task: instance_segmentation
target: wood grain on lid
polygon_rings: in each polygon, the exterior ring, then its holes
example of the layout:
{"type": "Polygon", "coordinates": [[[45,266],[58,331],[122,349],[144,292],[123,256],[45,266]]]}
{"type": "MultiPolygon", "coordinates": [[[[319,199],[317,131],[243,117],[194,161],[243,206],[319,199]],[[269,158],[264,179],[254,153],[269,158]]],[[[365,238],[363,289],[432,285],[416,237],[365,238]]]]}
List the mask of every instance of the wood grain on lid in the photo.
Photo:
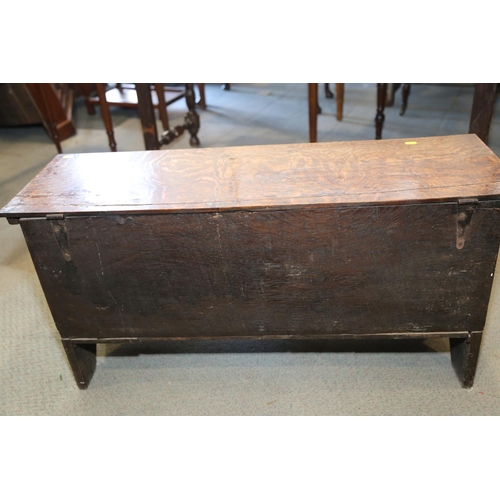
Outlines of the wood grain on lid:
{"type": "Polygon", "coordinates": [[[268,207],[288,207],[304,205],[337,205],[422,202],[472,197],[495,197],[500,194],[500,160],[477,136],[468,134],[439,137],[304,144],[296,144],[113,153],[93,153],[56,156],[0,213],[4,217],[35,216],[53,213],[72,214],[170,212],[239,209],[264,209],[268,207]]]}

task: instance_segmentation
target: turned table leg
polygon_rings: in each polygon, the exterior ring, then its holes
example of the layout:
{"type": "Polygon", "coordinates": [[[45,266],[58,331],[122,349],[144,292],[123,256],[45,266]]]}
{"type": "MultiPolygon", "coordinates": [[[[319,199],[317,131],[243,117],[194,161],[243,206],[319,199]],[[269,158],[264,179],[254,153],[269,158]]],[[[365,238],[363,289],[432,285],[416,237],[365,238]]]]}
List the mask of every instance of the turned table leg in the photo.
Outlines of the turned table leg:
{"type": "Polygon", "coordinates": [[[386,99],[387,93],[387,83],[377,83],[377,110],[375,120],[376,130],[376,134],[375,139],[381,139],[383,123],[385,118],[384,113],[386,99]]]}
{"type": "Polygon", "coordinates": [[[194,83],[186,83],[186,103],[188,108],[188,112],[185,118],[185,127],[190,134],[190,146],[199,146],[200,142],[197,136],[198,131],[200,126],[199,116],[195,109],[195,102],[194,83]]]}
{"type": "Polygon", "coordinates": [[[72,341],[62,339],[62,343],[67,356],[77,384],[80,389],[87,389],[96,368],[96,344],[79,344],[72,341]]]}
{"type": "Polygon", "coordinates": [[[482,336],[482,332],[471,332],[467,338],[449,338],[452,365],[460,381],[463,388],[470,388],[473,384],[478,360],[482,336]]]}
{"type": "Polygon", "coordinates": [[[156,122],[151,94],[150,85],[141,83],[142,84],[135,84],[138,102],[138,108],[142,127],[146,150],[155,150],[159,149],[161,145],[168,144],[181,135],[186,129],[190,134],[190,146],[198,146],[200,143],[197,135],[200,125],[199,116],[195,109],[195,98],[193,84],[187,82],[185,96],[188,109],[185,119],[184,125],[178,125],[163,132],[159,140],[157,131],[156,122]]]}

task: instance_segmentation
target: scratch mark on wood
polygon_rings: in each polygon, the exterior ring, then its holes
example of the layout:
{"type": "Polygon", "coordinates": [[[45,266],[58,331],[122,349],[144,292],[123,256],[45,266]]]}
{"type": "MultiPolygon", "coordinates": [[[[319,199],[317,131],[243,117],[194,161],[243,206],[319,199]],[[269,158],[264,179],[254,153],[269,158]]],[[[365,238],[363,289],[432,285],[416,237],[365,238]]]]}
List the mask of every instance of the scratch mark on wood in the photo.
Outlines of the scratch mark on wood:
{"type": "Polygon", "coordinates": [[[104,276],[104,272],[102,264],[101,256],[99,248],[97,242],[96,244],[99,260],[101,273],[103,277],[104,276]]]}
{"type": "Polygon", "coordinates": [[[124,327],[126,326],[125,322],[122,316],[121,308],[112,294],[108,289],[108,293],[111,297],[114,303],[116,304],[118,312],[121,322],[124,327]]]}
{"type": "Polygon", "coordinates": [[[216,227],[218,238],[219,246],[222,250],[221,240],[221,237],[219,224],[216,220],[216,227]]]}

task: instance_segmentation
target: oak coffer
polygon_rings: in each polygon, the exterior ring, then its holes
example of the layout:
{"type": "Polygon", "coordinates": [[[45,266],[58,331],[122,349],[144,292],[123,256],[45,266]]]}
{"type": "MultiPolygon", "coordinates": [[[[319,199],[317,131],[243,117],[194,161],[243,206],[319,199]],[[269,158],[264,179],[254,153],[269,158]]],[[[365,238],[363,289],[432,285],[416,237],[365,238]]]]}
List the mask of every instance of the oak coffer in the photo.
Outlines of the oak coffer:
{"type": "Polygon", "coordinates": [[[96,343],[168,339],[209,338],[449,338],[452,363],[464,388],[473,384],[500,241],[500,159],[473,134],[427,138],[160,151],[57,155],[0,213],[22,228],[34,265],[79,387],[86,388],[95,370],[96,343]]]}

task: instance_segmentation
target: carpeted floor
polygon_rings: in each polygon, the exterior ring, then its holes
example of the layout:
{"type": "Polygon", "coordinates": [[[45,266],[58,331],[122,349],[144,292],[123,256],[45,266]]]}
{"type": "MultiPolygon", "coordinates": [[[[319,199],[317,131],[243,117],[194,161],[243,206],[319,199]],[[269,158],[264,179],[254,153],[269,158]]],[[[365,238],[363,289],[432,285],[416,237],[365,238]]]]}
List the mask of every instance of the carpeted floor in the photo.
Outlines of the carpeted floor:
{"type": "MultiPolygon", "coordinates": [[[[99,346],[96,372],[88,390],[80,392],[75,383],[19,228],[0,220],[0,415],[498,415],[500,411],[500,284],[495,280],[475,384],[472,389],[462,390],[452,369],[447,342],[440,340],[421,342],[373,342],[359,346],[351,343],[309,342],[257,342],[163,343],[159,344],[99,346]]],[[[199,136],[202,147],[308,142],[307,86],[303,84],[233,84],[230,92],[222,91],[220,84],[206,84],[208,110],[200,110],[201,126],[199,136]]],[[[471,86],[413,85],[407,113],[399,117],[400,93],[396,98],[395,106],[386,110],[383,138],[414,137],[467,133],[473,90],[471,86]]],[[[0,129],[0,206],[4,205],[51,160],[57,151],[41,126],[0,129]]],[[[323,112],[318,118],[318,142],[373,139],[376,95],[376,84],[346,84],[344,120],[338,123],[335,118],[335,101],[326,99],[320,86],[320,102],[323,112]]],[[[62,143],[64,153],[108,151],[107,138],[100,115],[88,116],[82,101],[76,100],[74,114],[78,134],[62,143]]],[[[112,109],[117,144],[120,151],[140,150],[144,148],[139,121],[134,110],[112,109]]],[[[500,109],[498,105],[490,133],[490,147],[500,155],[500,109]]],[[[183,122],[185,103],[180,101],[168,108],[172,126],[183,122]]],[[[184,134],[167,148],[189,148],[188,135],[184,134]]]]}

